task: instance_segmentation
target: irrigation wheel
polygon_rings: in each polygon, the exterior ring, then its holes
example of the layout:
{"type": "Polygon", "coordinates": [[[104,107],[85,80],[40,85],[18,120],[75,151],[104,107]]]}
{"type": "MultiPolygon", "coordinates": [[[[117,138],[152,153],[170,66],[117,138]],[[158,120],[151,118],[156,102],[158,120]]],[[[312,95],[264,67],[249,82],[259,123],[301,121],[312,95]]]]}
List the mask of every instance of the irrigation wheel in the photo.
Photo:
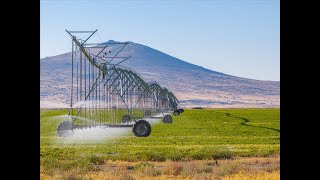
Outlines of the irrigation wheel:
{"type": "Polygon", "coordinates": [[[73,127],[73,123],[70,121],[64,121],[60,123],[57,128],[57,135],[61,137],[64,137],[69,135],[70,134],[71,134],[73,127]]]}
{"type": "Polygon", "coordinates": [[[133,132],[135,136],[140,137],[146,137],[150,135],[151,131],[151,125],[145,120],[140,120],[134,124],[133,128],[133,132]]]}
{"type": "Polygon", "coordinates": [[[165,115],[162,120],[164,124],[165,123],[172,123],[173,120],[171,116],[169,115],[165,115]]]}
{"type": "Polygon", "coordinates": [[[180,111],[178,110],[174,110],[173,115],[177,116],[178,115],[180,114],[180,111]]]}
{"type": "Polygon", "coordinates": [[[131,117],[128,115],[123,115],[122,118],[122,123],[127,123],[131,122],[131,117]]]}

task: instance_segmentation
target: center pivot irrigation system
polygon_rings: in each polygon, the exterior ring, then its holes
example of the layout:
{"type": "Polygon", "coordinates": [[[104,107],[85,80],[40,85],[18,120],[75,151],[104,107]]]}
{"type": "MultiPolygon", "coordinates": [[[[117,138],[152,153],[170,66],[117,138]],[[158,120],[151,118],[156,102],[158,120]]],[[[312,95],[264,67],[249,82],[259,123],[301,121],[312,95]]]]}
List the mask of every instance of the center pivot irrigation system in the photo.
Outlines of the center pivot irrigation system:
{"type": "Polygon", "coordinates": [[[109,41],[106,43],[86,43],[97,31],[66,31],[72,39],[72,48],[71,97],[69,115],[72,121],[64,121],[59,124],[57,128],[57,136],[67,136],[76,129],[85,129],[95,127],[131,127],[135,136],[140,137],[146,137],[150,135],[151,131],[151,126],[147,119],[154,118],[162,118],[163,123],[172,123],[172,117],[168,114],[172,111],[174,115],[178,115],[185,110],[179,108],[179,102],[173,93],[167,89],[162,87],[157,82],[146,82],[132,69],[124,65],[131,56],[130,51],[129,42],[119,42],[109,41]]]}

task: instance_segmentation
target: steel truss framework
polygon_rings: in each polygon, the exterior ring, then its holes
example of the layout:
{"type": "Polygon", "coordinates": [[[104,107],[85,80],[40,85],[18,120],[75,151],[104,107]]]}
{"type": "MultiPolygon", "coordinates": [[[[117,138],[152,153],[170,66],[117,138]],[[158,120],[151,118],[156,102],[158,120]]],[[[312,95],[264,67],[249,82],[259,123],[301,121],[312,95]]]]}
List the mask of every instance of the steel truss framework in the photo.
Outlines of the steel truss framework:
{"type": "Polygon", "coordinates": [[[69,129],[80,128],[85,128],[99,126],[133,127],[133,131],[136,136],[148,136],[150,132],[142,133],[152,126],[142,119],[166,112],[173,111],[177,111],[180,103],[173,93],[162,87],[157,82],[145,82],[134,70],[122,65],[122,63],[130,58],[130,54],[123,53],[123,50],[128,46],[129,42],[119,43],[115,42],[105,43],[86,43],[97,31],[66,31],[72,39],[72,50],[71,54],[72,58],[71,97],[69,114],[72,118],[72,122],[63,122],[58,125],[58,133],[69,129]],[[82,39],[77,36],[79,34],[87,34],[87,39],[82,39]]]}

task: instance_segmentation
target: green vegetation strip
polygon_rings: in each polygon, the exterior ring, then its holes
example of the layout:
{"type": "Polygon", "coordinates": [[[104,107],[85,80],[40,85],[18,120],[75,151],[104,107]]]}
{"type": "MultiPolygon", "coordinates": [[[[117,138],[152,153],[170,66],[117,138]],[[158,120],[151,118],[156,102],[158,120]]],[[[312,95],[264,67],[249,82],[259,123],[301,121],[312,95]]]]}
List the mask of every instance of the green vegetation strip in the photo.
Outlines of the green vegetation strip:
{"type": "Polygon", "coordinates": [[[67,169],[78,167],[90,169],[97,163],[102,163],[108,160],[145,161],[159,161],[189,159],[212,159],[257,156],[265,156],[276,155],[280,153],[280,109],[215,109],[211,110],[187,110],[179,116],[173,116],[173,124],[165,124],[161,122],[152,125],[152,132],[150,136],[145,138],[139,138],[134,136],[131,132],[117,138],[109,138],[99,143],[61,143],[61,138],[56,136],[56,127],[64,119],[60,117],[68,114],[68,110],[43,110],[40,114],[40,155],[41,167],[45,169],[56,168],[61,169],[67,169]]]}

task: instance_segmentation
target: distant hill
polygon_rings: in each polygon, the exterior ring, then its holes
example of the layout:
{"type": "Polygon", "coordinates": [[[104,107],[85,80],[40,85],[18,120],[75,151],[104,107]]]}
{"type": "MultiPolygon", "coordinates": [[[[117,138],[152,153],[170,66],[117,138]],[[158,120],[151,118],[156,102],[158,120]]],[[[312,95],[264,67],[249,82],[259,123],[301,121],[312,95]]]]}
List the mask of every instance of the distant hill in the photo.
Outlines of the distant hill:
{"type": "MultiPolygon", "coordinates": [[[[272,81],[266,81],[256,80],[238,77],[207,69],[200,66],[189,63],[144,45],[131,42],[129,52],[123,53],[129,53],[132,57],[123,64],[132,68],[147,81],[156,81],[163,86],[166,87],[175,94],[180,101],[182,106],[189,107],[199,106],[206,107],[280,107],[280,82],[272,81]]],[[[68,107],[70,100],[71,64],[71,53],[65,53],[59,55],[40,59],[40,103],[42,108],[49,108],[68,107]]]]}

